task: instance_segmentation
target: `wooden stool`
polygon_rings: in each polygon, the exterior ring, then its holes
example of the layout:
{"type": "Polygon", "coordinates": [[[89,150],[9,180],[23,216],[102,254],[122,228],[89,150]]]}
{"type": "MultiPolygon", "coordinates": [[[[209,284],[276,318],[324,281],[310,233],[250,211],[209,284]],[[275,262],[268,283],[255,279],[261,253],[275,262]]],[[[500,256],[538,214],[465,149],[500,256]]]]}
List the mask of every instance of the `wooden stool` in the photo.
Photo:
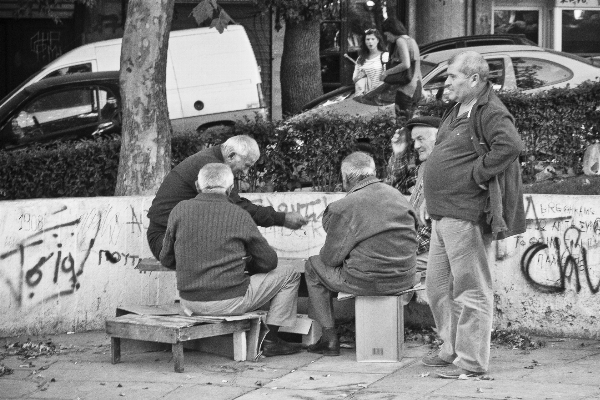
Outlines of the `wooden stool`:
{"type": "Polygon", "coordinates": [[[248,359],[253,360],[257,358],[259,336],[260,332],[260,315],[249,313],[241,316],[229,317],[177,316],[169,315],[147,315],[129,314],[106,319],[106,331],[111,337],[111,355],[113,364],[120,362],[121,357],[120,340],[122,338],[171,344],[174,362],[174,372],[183,372],[184,368],[183,355],[183,342],[233,333],[234,359],[240,361],[248,359]],[[246,331],[250,332],[246,339],[246,331]]]}

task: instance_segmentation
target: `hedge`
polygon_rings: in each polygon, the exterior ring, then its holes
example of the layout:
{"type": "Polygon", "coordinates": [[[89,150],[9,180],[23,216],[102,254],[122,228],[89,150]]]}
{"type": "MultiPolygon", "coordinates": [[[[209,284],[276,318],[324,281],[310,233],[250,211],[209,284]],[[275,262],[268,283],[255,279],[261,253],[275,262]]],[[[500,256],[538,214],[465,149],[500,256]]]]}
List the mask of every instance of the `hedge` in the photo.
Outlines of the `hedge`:
{"type": "MultiPolygon", "coordinates": [[[[275,190],[280,191],[292,190],[301,186],[311,186],[317,190],[328,191],[339,189],[341,181],[339,170],[341,160],[352,151],[365,148],[361,141],[368,139],[370,144],[368,149],[374,156],[379,176],[383,176],[387,160],[391,152],[389,141],[397,126],[392,115],[381,113],[367,119],[329,114],[317,115],[307,119],[275,122],[255,120],[235,125],[229,133],[199,137],[195,134],[174,137],[172,141],[173,165],[208,145],[219,143],[227,136],[235,134],[249,134],[256,137],[263,155],[249,173],[247,191],[275,190]]],[[[527,156],[523,164],[525,182],[531,182],[541,166],[551,166],[561,174],[581,174],[583,154],[588,145],[600,140],[600,83],[587,83],[573,89],[555,89],[535,95],[527,95],[520,93],[500,93],[501,99],[515,117],[517,128],[527,146],[527,156]]],[[[17,199],[51,197],[112,196],[114,191],[118,166],[120,142],[118,137],[72,143],[59,143],[48,149],[36,147],[24,151],[0,152],[0,199],[17,199]]],[[[445,106],[437,101],[421,105],[419,112],[424,115],[441,115],[445,106]]]]}

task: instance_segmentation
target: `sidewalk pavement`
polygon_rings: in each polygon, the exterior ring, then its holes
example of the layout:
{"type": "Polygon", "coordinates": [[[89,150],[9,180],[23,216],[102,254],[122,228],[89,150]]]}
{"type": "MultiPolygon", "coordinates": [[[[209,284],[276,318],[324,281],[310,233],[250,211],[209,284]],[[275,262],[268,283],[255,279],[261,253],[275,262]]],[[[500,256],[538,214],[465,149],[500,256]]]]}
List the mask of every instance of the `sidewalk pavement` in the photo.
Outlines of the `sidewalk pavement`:
{"type": "MultiPolygon", "coordinates": [[[[244,400],[267,399],[316,399],[320,400],[339,399],[377,400],[448,399],[600,399],[600,341],[573,339],[541,338],[547,345],[539,349],[525,351],[498,344],[492,346],[490,371],[486,379],[448,380],[434,377],[434,368],[425,367],[419,360],[433,350],[423,340],[406,341],[404,359],[398,363],[356,363],[354,349],[343,349],[340,357],[326,357],[305,352],[289,356],[262,358],[257,362],[237,362],[228,358],[195,351],[185,351],[184,373],[174,373],[170,351],[141,352],[140,350],[122,353],[121,363],[113,365],[110,360],[110,339],[103,331],[30,338],[32,344],[51,343],[50,347],[41,347],[43,355],[28,359],[13,353],[20,347],[22,353],[27,337],[0,339],[0,376],[6,366],[13,371],[0,377],[0,399],[197,399],[217,400],[234,399],[244,400]],[[6,348],[18,341],[19,347],[6,348]]],[[[28,354],[35,354],[40,349],[36,345],[28,354]]]]}

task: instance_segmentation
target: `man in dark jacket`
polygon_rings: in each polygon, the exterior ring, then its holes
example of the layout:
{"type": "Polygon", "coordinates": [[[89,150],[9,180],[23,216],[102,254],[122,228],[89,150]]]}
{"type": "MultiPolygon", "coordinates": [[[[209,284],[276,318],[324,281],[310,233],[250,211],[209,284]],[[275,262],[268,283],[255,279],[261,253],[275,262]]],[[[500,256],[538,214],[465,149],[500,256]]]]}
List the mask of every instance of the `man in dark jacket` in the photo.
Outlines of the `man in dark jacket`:
{"type": "Polygon", "coordinates": [[[296,323],[297,295],[301,274],[288,267],[277,267],[278,256],[260,233],[255,223],[247,212],[229,201],[228,195],[233,188],[234,177],[229,167],[221,163],[209,163],[200,170],[197,183],[200,193],[193,199],[181,201],[171,211],[160,257],[161,264],[169,268],[176,269],[177,284],[183,313],[187,315],[238,315],[255,310],[270,301],[270,309],[266,319],[269,330],[263,342],[262,351],[265,356],[297,353],[301,348],[278,339],[277,333],[280,326],[292,326],[296,323]],[[251,275],[245,273],[246,268],[251,275]]]}
{"type": "MultiPolygon", "coordinates": [[[[253,138],[243,135],[238,135],[230,138],[221,145],[203,150],[187,158],[170,171],[158,190],[147,215],[150,221],[147,237],[150,248],[154,256],[158,259],[161,250],[170,212],[181,201],[191,199],[197,195],[196,182],[198,173],[203,166],[209,163],[222,163],[228,165],[234,174],[245,173],[258,160],[260,153],[257,143],[253,138]]],[[[229,195],[230,201],[248,212],[257,225],[264,227],[277,226],[283,226],[290,229],[298,229],[309,221],[297,212],[284,213],[275,211],[272,207],[264,207],[256,205],[244,198],[240,197],[236,190],[232,190],[229,195]]]]}
{"type": "Polygon", "coordinates": [[[467,51],[450,58],[446,83],[450,99],[457,103],[442,119],[435,146],[425,166],[423,182],[427,211],[433,222],[427,273],[427,293],[437,329],[444,342],[439,353],[422,359],[425,365],[435,367],[447,367],[438,371],[437,375],[443,378],[457,378],[462,375],[473,376],[484,374],[488,370],[493,312],[492,277],[488,260],[492,238],[502,238],[524,232],[525,228],[519,155],[524,146],[515,127],[513,117],[495,94],[488,80],[489,70],[487,62],[478,52],[467,51]]]}
{"type": "Polygon", "coordinates": [[[340,354],[339,340],[335,332],[332,299],[332,292],[343,292],[363,296],[393,295],[414,286],[416,271],[416,215],[407,200],[400,192],[376,178],[374,159],[363,152],[356,152],[343,159],[341,167],[344,189],[348,192],[345,198],[330,204],[326,209],[322,218],[326,239],[319,255],[310,257],[305,264],[305,274],[311,306],[311,315],[323,327],[323,335],[316,344],[309,346],[308,351],[332,356],[340,354]]]}

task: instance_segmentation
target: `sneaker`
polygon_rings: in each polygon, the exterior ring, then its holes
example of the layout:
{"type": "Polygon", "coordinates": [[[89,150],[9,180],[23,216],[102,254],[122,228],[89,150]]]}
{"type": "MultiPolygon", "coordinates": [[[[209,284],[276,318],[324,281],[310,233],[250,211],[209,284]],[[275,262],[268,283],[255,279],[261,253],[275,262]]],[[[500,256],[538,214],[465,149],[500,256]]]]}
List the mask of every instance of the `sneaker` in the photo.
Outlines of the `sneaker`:
{"type": "Polygon", "coordinates": [[[422,363],[427,366],[432,367],[444,367],[453,364],[442,359],[437,355],[431,355],[423,358],[422,359],[422,363]]]}
{"type": "Polygon", "coordinates": [[[301,345],[297,344],[289,343],[279,338],[275,340],[270,340],[264,339],[262,346],[262,353],[265,357],[269,357],[281,355],[288,355],[297,353],[301,351],[301,345]]]}
{"type": "Polygon", "coordinates": [[[453,365],[453,366],[444,370],[437,371],[435,372],[438,377],[445,379],[457,379],[473,377],[481,376],[485,374],[485,372],[479,372],[469,371],[458,367],[453,365]]]}

